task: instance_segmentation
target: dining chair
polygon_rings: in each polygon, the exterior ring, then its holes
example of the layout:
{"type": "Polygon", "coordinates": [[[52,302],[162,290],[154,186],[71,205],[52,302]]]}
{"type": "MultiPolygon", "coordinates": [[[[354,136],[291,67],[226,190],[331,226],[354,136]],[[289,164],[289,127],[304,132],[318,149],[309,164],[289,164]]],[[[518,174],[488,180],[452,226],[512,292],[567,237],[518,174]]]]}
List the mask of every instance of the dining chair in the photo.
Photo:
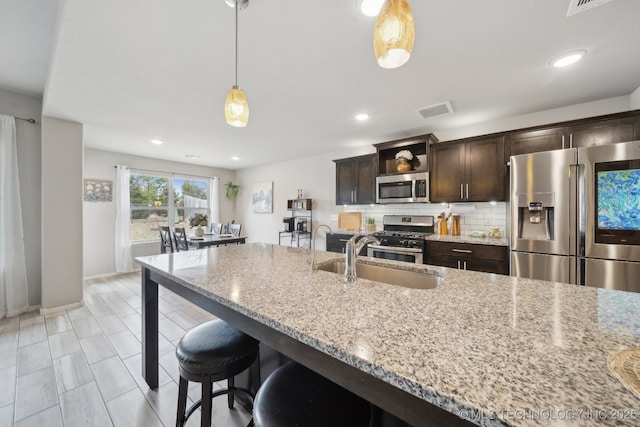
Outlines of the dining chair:
{"type": "Polygon", "coordinates": [[[212,223],[211,225],[210,232],[214,234],[218,235],[223,233],[223,224],[221,223],[212,223]]]}
{"type": "Polygon", "coordinates": [[[234,235],[232,236],[235,237],[240,237],[241,228],[241,224],[238,224],[232,223],[227,225],[227,233],[234,235]]]}
{"type": "Polygon", "coordinates": [[[174,248],[173,239],[171,235],[171,231],[169,226],[159,226],[159,230],[161,241],[161,245],[160,249],[162,254],[169,252],[173,252],[174,248]]]}
{"type": "Polygon", "coordinates": [[[175,227],[173,233],[175,245],[177,251],[188,251],[189,249],[185,228],[183,227],[175,227]]]}

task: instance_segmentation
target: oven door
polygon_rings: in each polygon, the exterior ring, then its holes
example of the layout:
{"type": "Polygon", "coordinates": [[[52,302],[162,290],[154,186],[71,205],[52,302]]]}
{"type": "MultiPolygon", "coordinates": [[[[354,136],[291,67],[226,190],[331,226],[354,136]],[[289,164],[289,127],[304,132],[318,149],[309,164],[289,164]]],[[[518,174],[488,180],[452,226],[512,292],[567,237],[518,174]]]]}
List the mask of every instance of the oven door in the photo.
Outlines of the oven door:
{"type": "Polygon", "coordinates": [[[419,264],[423,264],[423,250],[416,248],[395,247],[374,245],[368,245],[367,256],[377,258],[407,262],[419,264]]]}

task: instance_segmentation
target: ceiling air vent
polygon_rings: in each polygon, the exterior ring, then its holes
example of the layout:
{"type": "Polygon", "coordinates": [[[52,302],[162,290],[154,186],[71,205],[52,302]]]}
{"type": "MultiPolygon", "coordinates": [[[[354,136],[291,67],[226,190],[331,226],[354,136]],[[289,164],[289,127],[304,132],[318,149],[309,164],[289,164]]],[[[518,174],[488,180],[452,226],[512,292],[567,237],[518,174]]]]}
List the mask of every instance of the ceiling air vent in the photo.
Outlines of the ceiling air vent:
{"type": "Polygon", "coordinates": [[[576,14],[612,1],[613,0],[571,0],[570,3],[569,9],[567,13],[567,17],[571,16],[576,14]]]}
{"type": "Polygon", "coordinates": [[[437,104],[422,108],[417,111],[425,119],[440,115],[452,113],[454,111],[449,101],[437,104]]]}

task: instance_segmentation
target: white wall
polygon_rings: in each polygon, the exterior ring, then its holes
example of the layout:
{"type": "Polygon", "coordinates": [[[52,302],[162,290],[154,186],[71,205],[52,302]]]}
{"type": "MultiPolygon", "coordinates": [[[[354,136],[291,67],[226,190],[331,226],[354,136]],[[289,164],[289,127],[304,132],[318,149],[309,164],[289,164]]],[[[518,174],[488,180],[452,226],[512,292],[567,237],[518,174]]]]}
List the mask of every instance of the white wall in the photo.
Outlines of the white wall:
{"type": "Polygon", "coordinates": [[[631,93],[630,98],[630,109],[634,110],[639,109],[640,109],[640,87],[638,87],[635,91],[631,93]]]}
{"type": "Polygon", "coordinates": [[[83,293],[82,280],[82,232],[83,218],[82,207],[83,145],[83,125],[78,123],[45,116],[42,120],[42,258],[42,309],[51,310],[82,302],[83,293]]]}
{"type": "Polygon", "coordinates": [[[17,151],[24,232],[24,238],[29,300],[29,306],[38,306],[41,301],[42,269],[41,270],[42,217],[41,210],[42,206],[41,201],[42,190],[41,183],[41,130],[42,98],[27,96],[0,89],[0,114],[35,119],[37,123],[33,124],[20,120],[16,120],[17,146],[17,151]]]}
{"type": "MultiPolygon", "coordinates": [[[[229,222],[235,218],[235,204],[224,197],[224,183],[235,180],[235,173],[229,170],[207,167],[111,152],[89,149],[84,149],[84,178],[89,179],[101,179],[115,181],[115,170],[114,165],[118,164],[140,169],[205,176],[211,177],[216,176],[220,178],[220,218],[222,222],[229,222]]],[[[115,208],[113,202],[84,202],[84,227],[83,232],[84,248],[83,252],[84,266],[83,275],[87,277],[108,274],[115,272],[114,240],[115,228],[115,208]]],[[[159,244],[135,245],[132,252],[134,257],[159,254],[159,244]]]]}

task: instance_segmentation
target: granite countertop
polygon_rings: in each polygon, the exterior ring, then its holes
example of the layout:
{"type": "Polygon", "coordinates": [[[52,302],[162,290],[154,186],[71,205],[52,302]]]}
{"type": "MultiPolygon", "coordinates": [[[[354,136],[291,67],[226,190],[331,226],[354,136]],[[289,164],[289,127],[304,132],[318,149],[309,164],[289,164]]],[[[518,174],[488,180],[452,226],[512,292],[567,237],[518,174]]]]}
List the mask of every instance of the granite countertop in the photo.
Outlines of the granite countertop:
{"type": "Polygon", "coordinates": [[[425,238],[425,240],[430,241],[440,241],[457,243],[480,244],[484,245],[505,246],[509,246],[509,240],[505,237],[498,238],[480,237],[475,237],[467,235],[459,235],[455,236],[451,235],[442,235],[434,234],[425,238]]]}
{"type": "MultiPolygon", "coordinates": [[[[352,284],[343,283],[341,275],[322,271],[310,274],[308,264],[310,250],[267,244],[254,243],[138,258],[139,263],[240,312],[430,403],[477,424],[486,426],[515,425],[523,426],[546,425],[640,425],[640,399],[622,385],[608,369],[607,357],[618,349],[640,347],[640,294],[594,288],[361,257],[359,262],[390,265],[411,270],[432,270],[444,276],[443,285],[431,290],[410,289],[362,279],[352,284]]],[[[317,251],[316,258],[321,264],[344,257],[339,254],[317,251]]]]}

